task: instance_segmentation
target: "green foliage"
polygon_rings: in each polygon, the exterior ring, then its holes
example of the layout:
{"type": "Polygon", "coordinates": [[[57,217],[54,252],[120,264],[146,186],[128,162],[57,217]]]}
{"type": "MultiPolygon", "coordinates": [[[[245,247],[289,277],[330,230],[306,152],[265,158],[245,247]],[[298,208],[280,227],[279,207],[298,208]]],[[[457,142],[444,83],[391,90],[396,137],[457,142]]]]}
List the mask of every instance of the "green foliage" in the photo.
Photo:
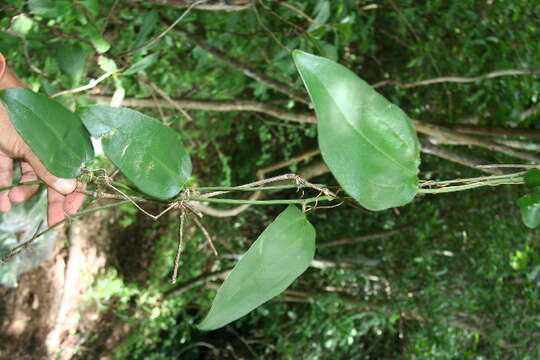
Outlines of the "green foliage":
{"type": "Polygon", "coordinates": [[[57,17],[62,15],[70,9],[72,5],[69,0],[29,0],[28,5],[30,9],[34,14],[39,15],[45,17],[57,17]]]}
{"type": "Polygon", "coordinates": [[[101,138],[103,149],[108,158],[143,192],[160,199],[168,199],[178,194],[191,174],[191,162],[189,156],[182,143],[180,135],[156,120],[135,111],[123,108],[115,108],[107,106],[95,105],[84,109],[80,113],[81,119],[91,134],[97,138],[101,138]]]}
{"type": "Polygon", "coordinates": [[[531,193],[523,196],[517,200],[517,204],[520,209],[523,223],[529,228],[534,229],[540,225],[540,170],[536,169],[531,169],[524,176],[524,183],[531,189],[531,193]]]}
{"type": "MultiPolygon", "coordinates": [[[[99,299],[131,321],[141,320],[117,355],[118,359],[204,358],[255,357],[231,330],[235,330],[261,358],[409,359],[538,359],[538,286],[540,267],[537,233],[521,225],[516,193],[503,186],[461,195],[422,196],[404,208],[367,214],[350,207],[310,212],[310,221],[316,226],[319,241],[324,242],[409,224],[413,229],[388,239],[371,240],[318,250],[319,256],[334,265],[307,273],[294,283],[294,290],[310,295],[300,299],[285,295],[267,303],[223,329],[205,334],[192,329],[209,305],[209,291],[194,289],[173,298],[156,294],[166,294],[176,246],[176,222],[165,218],[159,223],[172,229],[161,241],[149,270],[152,280],[143,284],[119,284],[116,275],[100,288],[99,299]],[[220,353],[198,346],[201,341],[213,345],[220,353]]],[[[259,100],[289,110],[308,111],[306,107],[231,68],[190,40],[195,35],[255,70],[302,91],[302,85],[289,54],[294,47],[338,61],[371,84],[385,80],[411,82],[448,75],[475,76],[503,69],[537,68],[540,57],[539,28],[533,21],[540,7],[528,0],[480,2],[431,0],[420,3],[411,0],[380,2],[368,0],[287,0],[295,9],[270,1],[253,2],[251,10],[232,13],[193,11],[177,27],[188,34],[185,39],[174,29],[153,46],[129,53],[163,31],[178,17],[180,10],[143,1],[128,7],[111,0],[86,0],[58,11],[55,4],[65,2],[8,0],[0,24],[3,33],[0,48],[14,69],[34,90],[53,93],[69,86],[76,76],[49,50],[78,45],[89,56],[80,76],[80,85],[100,76],[97,53],[105,53],[118,69],[129,69],[101,83],[95,90],[110,96],[121,81],[127,97],[151,99],[157,95],[135,75],[143,74],[171,97],[213,100],[259,100]],[[24,35],[24,41],[5,30],[24,35]],[[30,57],[20,56],[26,48],[30,57]]],[[[316,146],[314,124],[283,123],[267,115],[242,112],[189,111],[195,121],[187,121],[173,109],[145,109],[147,115],[158,118],[180,132],[192,157],[196,184],[231,185],[253,181],[257,167],[279,162],[316,146]]],[[[472,115],[478,125],[539,128],[538,115],[521,120],[521,111],[538,105],[540,88],[537,75],[480,80],[469,84],[448,83],[407,89],[389,85],[377,90],[416,119],[457,124],[472,115]]],[[[277,209],[251,208],[233,221],[204,220],[218,242],[220,253],[242,254],[277,209]]],[[[207,255],[198,236],[191,237],[181,261],[180,284],[202,274],[230,265],[228,260],[207,255]]],[[[420,175],[425,179],[466,178],[479,174],[427,155],[420,175]]],[[[507,163],[513,159],[473,147],[468,152],[493,163],[507,163]]],[[[78,106],[92,104],[91,94],[75,97],[78,106]]],[[[314,181],[334,186],[334,177],[327,175],[314,181]]],[[[121,223],[133,227],[134,214],[127,213],[121,223]]],[[[290,191],[278,196],[298,198],[300,193],[290,191]]],[[[290,166],[296,172],[306,161],[290,166]]],[[[349,147],[342,154],[349,158],[349,147]]]]}
{"type": "Polygon", "coordinates": [[[89,161],[93,158],[93,149],[87,132],[78,117],[66,109],[62,105],[42,94],[38,94],[24,88],[14,88],[1,91],[0,96],[17,131],[25,140],[32,150],[51,173],[59,177],[72,178],[78,176],[82,164],[89,161]]]}
{"type": "Polygon", "coordinates": [[[70,86],[75,87],[79,85],[82,76],[84,72],[85,66],[87,61],[87,57],[83,48],[79,45],[68,45],[64,44],[59,47],[56,58],[58,65],[59,69],[64,73],[68,75],[71,81],[70,86]]]}
{"type": "Polygon", "coordinates": [[[420,163],[420,149],[417,137],[411,122],[400,108],[389,102],[353,73],[344,67],[327,59],[296,51],[293,55],[299,71],[313,101],[317,115],[319,144],[323,158],[342,187],[363,206],[371,210],[381,210],[406,204],[412,200],[416,194],[418,185],[418,167],[420,163]]]}
{"type": "Polygon", "coordinates": [[[158,57],[158,53],[154,53],[152,54],[147,56],[136,62],[127,69],[122,74],[126,76],[142,72],[144,70],[155,63],[158,57]]]}
{"type": "Polygon", "coordinates": [[[524,177],[524,181],[527,186],[533,189],[540,186],[540,170],[538,169],[532,169],[527,172],[524,177]]]}
{"type": "Polygon", "coordinates": [[[231,272],[218,291],[208,314],[197,328],[204,330],[213,330],[221,327],[243,316],[249,312],[282,292],[299,276],[308,268],[314,256],[315,250],[315,230],[307,220],[304,213],[295,206],[291,205],[276,218],[257,239],[231,272]]]}
{"type": "Polygon", "coordinates": [[[536,189],[532,194],[525,195],[517,200],[517,204],[521,210],[522,220],[525,225],[530,228],[533,229],[540,225],[540,189],[536,189]]]}

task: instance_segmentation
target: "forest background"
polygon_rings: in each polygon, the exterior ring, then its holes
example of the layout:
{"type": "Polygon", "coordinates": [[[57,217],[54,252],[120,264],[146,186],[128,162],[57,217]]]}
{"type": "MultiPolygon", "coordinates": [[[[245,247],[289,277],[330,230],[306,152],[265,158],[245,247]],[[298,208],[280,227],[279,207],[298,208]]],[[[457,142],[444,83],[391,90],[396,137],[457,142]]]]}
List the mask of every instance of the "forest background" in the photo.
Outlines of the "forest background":
{"type": "MultiPolygon", "coordinates": [[[[233,186],[292,171],[313,182],[337,186],[318,154],[314,113],[290,55],[295,48],[333,59],[348,67],[413,118],[422,144],[421,180],[441,180],[497,174],[516,169],[477,166],[489,164],[540,164],[540,59],[540,4],[533,0],[497,1],[388,0],[232,1],[6,0],[0,6],[0,48],[13,70],[33,89],[53,96],[68,107],[115,100],[160,120],[180,133],[193,161],[193,183],[202,186],[233,186]]],[[[284,294],[222,329],[203,333],[194,327],[206,313],[224,274],[284,207],[279,205],[242,207],[241,211],[215,205],[215,217],[206,216],[202,221],[218,250],[215,257],[203,232],[191,223],[186,230],[186,246],[181,256],[177,284],[170,284],[178,241],[179,213],[171,213],[155,221],[128,205],[80,218],[38,255],[49,259],[15,279],[24,261],[3,265],[0,275],[5,286],[0,289],[0,353],[3,358],[96,358],[101,355],[121,359],[272,359],[536,359],[540,357],[540,249],[538,232],[524,227],[516,201],[525,191],[522,187],[500,186],[459,193],[422,196],[403,208],[372,212],[347,204],[331,209],[318,208],[307,213],[317,232],[317,255],[311,267],[284,294]]],[[[10,247],[13,218],[2,214],[2,247],[10,247]]],[[[37,200],[15,210],[26,215],[44,205],[37,200]]],[[[291,189],[270,195],[296,199],[304,194],[291,189]]],[[[95,164],[113,174],[115,168],[103,158],[95,164]]]]}

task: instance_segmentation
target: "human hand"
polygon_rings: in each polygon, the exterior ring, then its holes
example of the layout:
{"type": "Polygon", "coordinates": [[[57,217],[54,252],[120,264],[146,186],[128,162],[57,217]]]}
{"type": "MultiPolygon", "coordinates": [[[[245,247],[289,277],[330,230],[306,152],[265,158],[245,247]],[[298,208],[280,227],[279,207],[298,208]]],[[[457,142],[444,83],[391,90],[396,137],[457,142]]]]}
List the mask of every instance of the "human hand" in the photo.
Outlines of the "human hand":
{"type": "MultiPolygon", "coordinates": [[[[81,207],[85,195],[74,191],[78,188],[82,189],[82,185],[77,183],[76,179],[65,179],[56,177],[48,171],[17,132],[10,120],[4,105],[0,101],[0,188],[11,186],[13,181],[13,160],[20,160],[21,176],[20,182],[28,182],[40,179],[47,185],[48,209],[47,213],[48,224],[52,225],[64,219],[66,214],[74,214],[81,207]]],[[[24,185],[0,192],[0,214],[9,211],[12,203],[17,203],[25,201],[34,195],[38,189],[40,185],[24,185]]],[[[26,87],[26,85],[11,72],[6,64],[4,56],[0,53],[0,90],[17,87],[26,87]]],[[[63,227],[59,226],[57,230],[63,227]]]]}

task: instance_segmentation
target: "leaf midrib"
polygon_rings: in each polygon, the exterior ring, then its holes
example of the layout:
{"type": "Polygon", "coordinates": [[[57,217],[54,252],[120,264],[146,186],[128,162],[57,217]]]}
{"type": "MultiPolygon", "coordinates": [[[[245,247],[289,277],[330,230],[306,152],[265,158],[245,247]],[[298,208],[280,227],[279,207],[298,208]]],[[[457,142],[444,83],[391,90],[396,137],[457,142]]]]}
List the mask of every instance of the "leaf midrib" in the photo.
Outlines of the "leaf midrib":
{"type": "MultiPolygon", "coordinates": [[[[395,159],[372,142],[359,130],[350,122],[348,118],[344,113],[341,108],[330,94],[326,85],[319,81],[326,93],[328,97],[338,110],[343,118],[345,119],[345,123],[350,127],[373,148],[381,154],[392,162],[399,167],[412,174],[412,175],[416,175],[415,171],[409,169],[400,163],[395,159]]],[[[375,95],[379,95],[376,92],[375,95]]]]}
{"type": "MultiPolygon", "coordinates": [[[[48,121],[40,121],[40,123],[44,125],[53,134],[57,141],[62,142],[62,138],[56,128],[52,126],[48,121]]],[[[13,102],[14,101],[22,107],[28,110],[33,116],[39,120],[42,120],[33,109],[17,99],[17,98],[12,97],[13,102]]],[[[79,159],[79,154],[69,147],[66,149],[72,154],[74,159],[79,159]]],[[[68,132],[72,129],[72,124],[68,124],[67,128],[68,132]]],[[[54,152],[53,158],[57,156],[57,151],[54,152]]],[[[66,165],[65,168],[71,169],[66,165]]],[[[19,133],[17,126],[15,127],[19,133]]],[[[29,143],[28,146],[32,147],[29,143]]],[[[34,151],[34,149],[31,150],[34,151]]]]}

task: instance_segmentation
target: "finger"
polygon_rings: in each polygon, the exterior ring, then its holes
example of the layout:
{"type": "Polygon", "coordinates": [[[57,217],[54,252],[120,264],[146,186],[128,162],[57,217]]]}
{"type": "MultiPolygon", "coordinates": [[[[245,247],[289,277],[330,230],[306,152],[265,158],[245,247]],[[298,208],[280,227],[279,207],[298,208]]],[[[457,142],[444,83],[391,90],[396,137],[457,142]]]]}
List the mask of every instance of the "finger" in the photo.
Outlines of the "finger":
{"type": "Polygon", "coordinates": [[[0,79],[3,78],[6,68],[6,64],[5,59],[2,53],[0,53],[0,79]]]}
{"type": "MultiPolygon", "coordinates": [[[[16,203],[28,200],[31,197],[35,194],[39,187],[39,185],[25,185],[23,186],[19,186],[10,190],[9,195],[10,201],[16,203]]],[[[37,180],[37,176],[34,171],[32,167],[26,162],[21,162],[20,166],[22,175],[20,179],[20,183],[33,181],[37,180]]]]}
{"type": "Polygon", "coordinates": [[[29,150],[26,155],[26,159],[30,164],[39,178],[45,182],[48,186],[56,190],[58,193],[66,195],[71,193],[75,190],[77,183],[75,179],[69,179],[59,178],[48,172],[44,166],[34,153],[29,150]]]}
{"type": "MultiPolygon", "coordinates": [[[[78,193],[79,192],[74,192],[74,193],[67,195],[65,199],[64,205],[64,209],[67,214],[71,215],[76,213],[82,205],[84,200],[84,194],[78,193]]],[[[82,191],[86,190],[86,184],[78,183],[76,191],[82,191]]]]}
{"type": "MultiPolygon", "coordinates": [[[[48,209],[47,213],[48,217],[48,222],[49,226],[51,226],[63,220],[64,220],[64,200],[65,196],[51,188],[47,188],[48,205],[48,209]]],[[[63,224],[58,225],[60,226],[55,227],[55,230],[63,230],[63,224]]]]}
{"type": "MultiPolygon", "coordinates": [[[[0,187],[7,187],[12,185],[13,165],[12,159],[6,156],[0,152],[0,187]]],[[[9,211],[11,207],[11,203],[8,195],[10,190],[0,192],[0,213],[9,211]]]]}

